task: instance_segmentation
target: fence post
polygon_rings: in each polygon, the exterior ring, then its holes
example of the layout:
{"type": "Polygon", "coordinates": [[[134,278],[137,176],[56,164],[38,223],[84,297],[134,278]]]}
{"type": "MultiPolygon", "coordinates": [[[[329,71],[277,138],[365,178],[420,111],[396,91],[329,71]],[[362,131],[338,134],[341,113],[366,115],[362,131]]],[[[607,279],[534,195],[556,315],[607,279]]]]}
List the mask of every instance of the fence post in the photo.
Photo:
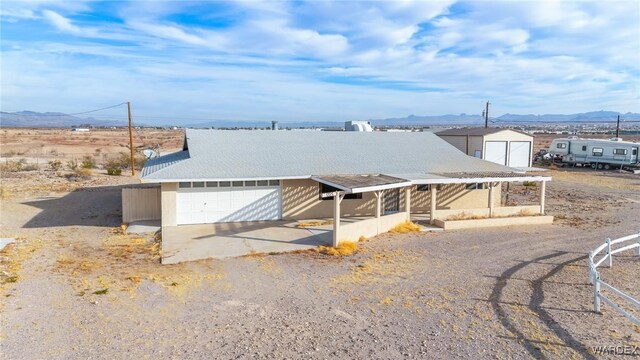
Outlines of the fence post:
{"type": "Polygon", "coordinates": [[[592,285],[594,284],[593,267],[593,251],[590,251],[588,257],[588,277],[589,281],[592,285]]]}
{"type": "Polygon", "coordinates": [[[638,232],[638,239],[637,243],[638,247],[636,249],[636,255],[640,256],[640,232],[638,232]]]}
{"type": "Polygon", "coordinates": [[[611,239],[609,238],[606,239],[607,247],[608,265],[609,268],[612,268],[612,262],[613,262],[612,258],[611,243],[611,239]]]}
{"type": "Polygon", "coordinates": [[[599,313],[601,311],[600,300],[600,296],[599,298],[600,292],[600,280],[599,275],[596,271],[595,275],[594,294],[594,311],[599,313]]]}

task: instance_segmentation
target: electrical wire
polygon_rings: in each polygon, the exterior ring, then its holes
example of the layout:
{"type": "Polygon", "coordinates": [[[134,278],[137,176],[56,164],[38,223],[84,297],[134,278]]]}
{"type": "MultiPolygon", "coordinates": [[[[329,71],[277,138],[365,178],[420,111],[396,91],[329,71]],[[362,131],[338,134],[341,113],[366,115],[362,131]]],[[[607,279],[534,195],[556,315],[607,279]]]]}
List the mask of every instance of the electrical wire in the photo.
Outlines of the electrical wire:
{"type": "Polygon", "coordinates": [[[96,112],[113,108],[121,106],[127,104],[127,102],[123,102],[118,104],[109,106],[102,108],[74,113],[63,113],[49,114],[45,113],[31,114],[17,114],[20,116],[72,116],[86,114],[96,112]]]}

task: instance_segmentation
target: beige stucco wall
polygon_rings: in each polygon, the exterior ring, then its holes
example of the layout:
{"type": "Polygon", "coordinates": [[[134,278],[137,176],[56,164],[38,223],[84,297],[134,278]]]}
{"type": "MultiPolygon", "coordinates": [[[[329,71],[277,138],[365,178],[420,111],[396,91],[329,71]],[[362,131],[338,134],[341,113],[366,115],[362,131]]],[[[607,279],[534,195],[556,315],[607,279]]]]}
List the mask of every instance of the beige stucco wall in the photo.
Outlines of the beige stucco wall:
{"type": "Polygon", "coordinates": [[[161,226],[177,226],[177,219],[176,215],[177,211],[176,206],[176,193],[178,185],[177,183],[161,183],[161,226]]]}
{"type": "MultiPolygon", "coordinates": [[[[333,200],[319,200],[319,184],[313,180],[307,179],[300,179],[298,180],[284,180],[281,182],[282,186],[282,218],[285,220],[324,218],[333,216],[333,200]]],[[[375,194],[371,192],[369,193],[364,193],[362,199],[344,199],[341,204],[341,216],[369,216],[375,214],[375,194]]]]}
{"type": "MultiPolygon", "coordinates": [[[[308,179],[303,180],[282,180],[283,219],[288,220],[323,218],[333,217],[333,200],[319,200],[318,182],[308,179]]],[[[460,209],[488,207],[489,189],[473,190],[466,190],[464,184],[454,184],[450,185],[442,185],[436,196],[438,209],[460,209]]],[[[341,204],[341,216],[373,216],[375,212],[375,193],[363,193],[363,200],[343,200],[341,204]]],[[[411,189],[411,213],[429,213],[431,197],[429,191],[418,191],[415,185],[411,189]]],[[[495,206],[500,206],[501,192],[499,185],[494,192],[494,202],[495,206]]],[[[400,210],[404,210],[404,201],[405,195],[401,188],[400,195],[400,210]]]]}
{"type": "MultiPolygon", "coordinates": [[[[282,219],[287,220],[295,220],[325,218],[333,217],[333,200],[319,200],[319,186],[317,182],[308,179],[281,181],[282,191],[282,219]]],[[[441,210],[454,209],[471,209],[488,207],[488,190],[466,190],[465,185],[459,184],[443,185],[437,193],[437,209],[441,210]]],[[[363,193],[363,199],[344,199],[341,204],[341,217],[358,216],[375,216],[375,196],[373,192],[363,193]]],[[[162,183],[161,188],[161,198],[162,226],[177,226],[176,205],[176,199],[177,183],[162,183]]],[[[411,190],[411,213],[429,213],[431,197],[429,191],[417,191],[417,187],[413,186],[411,190]]],[[[494,206],[500,206],[501,191],[500,187],[496,187],[494,193],[494,206]]],[[[400,195],[400,210],[404,210],[404,192],[401,188],[400,195]]]]}

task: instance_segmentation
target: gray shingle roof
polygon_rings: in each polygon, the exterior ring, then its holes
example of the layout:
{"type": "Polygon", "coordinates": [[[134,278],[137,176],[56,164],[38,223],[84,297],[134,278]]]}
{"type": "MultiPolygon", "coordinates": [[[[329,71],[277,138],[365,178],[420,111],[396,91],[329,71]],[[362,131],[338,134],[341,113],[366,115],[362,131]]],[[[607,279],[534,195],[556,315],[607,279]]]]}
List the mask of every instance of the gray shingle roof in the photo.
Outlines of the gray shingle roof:
{"type": "Polygon", "coordinates": [[[445,130],[437,132],[437,136],[482,136],[492,134],[503,131],[512,131],[527,135],[533,137],[533,135],[517,130],[505,128],[480,128],[476,127],[474,128],[458,128],[445,130]]]}
{"type": "Polygon", "coordinates": [[[142,180],[148,182],[191,180],[253,179],[266,178],[303,178],[312,176],[362,174],[388,174],[470,172],[510,172],[514,169],[465,155],[447,142],[430,132],[335,132],[313,131],[246,131],[202,130],[186,129],[187,150],[148,161],[142,173],[142,180]]]}

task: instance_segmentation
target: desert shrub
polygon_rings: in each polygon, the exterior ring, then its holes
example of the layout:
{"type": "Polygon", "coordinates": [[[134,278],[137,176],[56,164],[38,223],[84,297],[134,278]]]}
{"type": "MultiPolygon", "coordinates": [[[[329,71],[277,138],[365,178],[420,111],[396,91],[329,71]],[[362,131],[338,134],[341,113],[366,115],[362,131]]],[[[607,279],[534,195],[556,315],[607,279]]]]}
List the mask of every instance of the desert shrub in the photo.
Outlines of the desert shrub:
{"type": "Polygon", "coordinates": [[[337,247],[321,246],[318,248],[318,252],[326,255],[337,256],[347,256],[352,255],[358,251],[358,245],[356,242],[346,241],[342,241],[337,247]]]}
{"type": "Polygon", "coordinates": [[[523,184],[525,187],[534,187],[538,184],[536,182],[532,181],[524,181],[523,184]]]}
{"type": "Polygon", "coordinates": [[[57,160],[53,160],[49,161],[49,166],[50,166],[52,170],[57,171],[61,170],[63,165],[61,161],[56,159],[57,160]]]}
{"type": "Polygon", "coordinates": [[[95,163],[93,157],[89,156],[85,156],[80,164],[81,168],[86,169],[91,169],[95,167],[95,163]]]}
{"type": "Polygon", "coordinates": [[[107,167],[107,174],[109,175],[116,176],[120,176],[122,172],[122,169],[118,168],[111,167],[107,167]]]}
{"type": "Polygon", "coordinates": [[[1,164],[0,165],[0,171],[5,172],[17,172],[22,171],[24,170],[24,166],[26,163],[26,159],[22,159],[18,161],[5,161],[5,163],[1,164]]]}
{"type": "Polygon", "coordinates": [[[78,168],[78,164],[76,160],[74,159],[70,160],[69,160],[66,165],[67,165],[67,168],[72,171],[76,171],[78,168]]]}
{"type": "Polygon", "coordinates": [[[83,178],[88,178],[92,176],[93,175],[93,171],[91,169],[87,168],[79,168],[74,171],[74,177],[83,178]]]}

